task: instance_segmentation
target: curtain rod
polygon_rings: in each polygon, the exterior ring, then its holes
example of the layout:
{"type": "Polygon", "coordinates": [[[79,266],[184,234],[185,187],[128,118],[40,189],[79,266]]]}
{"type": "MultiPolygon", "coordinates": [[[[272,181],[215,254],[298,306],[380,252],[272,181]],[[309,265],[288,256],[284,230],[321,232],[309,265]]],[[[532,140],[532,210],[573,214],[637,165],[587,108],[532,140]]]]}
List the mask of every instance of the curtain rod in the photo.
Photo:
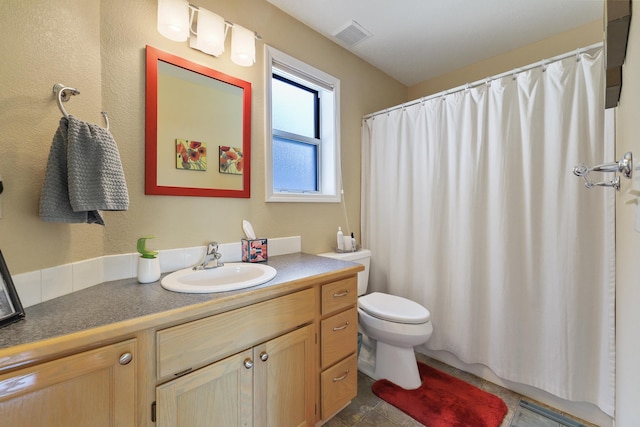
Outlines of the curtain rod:
{"type": "Polygon", "coordinates": [[[410,101],[363,116],[363,121],[375,116],[411,106],[436,98],[446,96],[463,90],[467,90],[484,84],[488,84],[492,81],[523,72],[539,67],[545,67],[551,63],[556,62],[574,55],[579,55],[586,52],[599,48],[603,46],[603,42],[599,42],[583,48],[579,48],[574,51],[569,52],[536,62],[523,67],[516,68],[510,71],[459,86],[430,95],[426,96],[410,101]]]}

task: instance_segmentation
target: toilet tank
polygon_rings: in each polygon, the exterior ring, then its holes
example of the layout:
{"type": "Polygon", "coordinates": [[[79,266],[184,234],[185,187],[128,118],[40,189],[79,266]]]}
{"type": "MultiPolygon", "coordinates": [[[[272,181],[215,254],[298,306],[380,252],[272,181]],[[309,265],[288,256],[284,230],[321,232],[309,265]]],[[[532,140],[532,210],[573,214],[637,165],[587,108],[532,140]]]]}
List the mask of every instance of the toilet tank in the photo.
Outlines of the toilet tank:
{"type": "Polygon", "coordinates": [[[367,249],[361,249],[357,251],[341,253],[332,252],[317,254],[320,256],[354,262],[364,265],[365,269],[358,273],[358,296],[364,295],[366,293],[368,285],[371,251],[367,249]]]}

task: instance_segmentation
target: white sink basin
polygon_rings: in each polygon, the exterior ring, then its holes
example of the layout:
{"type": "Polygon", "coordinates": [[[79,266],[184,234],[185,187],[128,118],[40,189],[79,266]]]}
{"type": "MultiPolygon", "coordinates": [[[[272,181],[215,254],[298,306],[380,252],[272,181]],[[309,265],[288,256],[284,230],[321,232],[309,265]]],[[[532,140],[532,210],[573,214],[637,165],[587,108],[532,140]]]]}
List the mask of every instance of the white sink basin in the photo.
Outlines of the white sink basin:
{"type": "Polygon", "coordinates": [[[194,270],[190,268],[179,270],[164,277],[161,282],[162,287],[171,291],[187,293],[211,293],[237,290],[259,285],[268,281],[274,278],[277,272],[273,267],[263,264],[241,263],[225,263],[224,266],[210,269],[200,270],[194,270]]]}

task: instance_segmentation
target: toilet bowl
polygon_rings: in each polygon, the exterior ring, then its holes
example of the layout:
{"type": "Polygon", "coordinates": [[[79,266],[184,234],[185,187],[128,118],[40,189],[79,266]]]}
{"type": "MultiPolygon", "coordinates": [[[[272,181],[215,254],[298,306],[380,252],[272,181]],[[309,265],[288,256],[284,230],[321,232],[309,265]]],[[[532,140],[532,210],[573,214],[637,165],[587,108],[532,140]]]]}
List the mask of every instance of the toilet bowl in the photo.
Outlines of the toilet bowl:
{"type": "Polygon", "coordinates": [[[403,297],[377,292],[366,294],[368,283],[368,270],[371,252],[365,249],[356,252],[319,254],[322,256],[356,262],[365,265],[365,270],[358,275],[358,313],[359,329],[365,336],[362,342],[362,349],[358,362],[359,370],[375,379],[387,379],[405,389],[414,389],[420,387],[421,381],[413,347],[426,343],[433,332],[429,311],[421,305],[403,297]]]}
{"type": "Polygon", "coordinates": [[[359,324],[363,332],[370,338],[376,340],[374,379],[385,378],[405,389],[414,389],[420,387],[421,382],[414,351],[414,347],[426,343],[431,336],[433,329],[428,310],[416,302],[397,296],[375,292],[359,298],[358,302],[359,324]]]}

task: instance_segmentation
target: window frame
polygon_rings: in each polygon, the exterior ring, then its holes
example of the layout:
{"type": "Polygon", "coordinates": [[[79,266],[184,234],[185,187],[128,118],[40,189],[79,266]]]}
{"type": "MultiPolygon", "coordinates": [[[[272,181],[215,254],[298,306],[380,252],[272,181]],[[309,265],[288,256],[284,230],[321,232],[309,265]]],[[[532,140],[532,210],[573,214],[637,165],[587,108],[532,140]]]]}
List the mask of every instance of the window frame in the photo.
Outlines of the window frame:
{"type": "Polygon", "coordinates": [[[265,197],[267,202],[320,202],[337,203],[341,201],[340,125],[340,80],[270,46],[265,45],[265,197]],[[302,191],[274,191],[273,184],[273,139],[274,133],[272,119],[272,88],[271,84],[274,68],[288,80],[314,90],[319,90],[320,102],[319,120],[318,171],[317,175],[319,191],[310,192],[302,191]]]}

